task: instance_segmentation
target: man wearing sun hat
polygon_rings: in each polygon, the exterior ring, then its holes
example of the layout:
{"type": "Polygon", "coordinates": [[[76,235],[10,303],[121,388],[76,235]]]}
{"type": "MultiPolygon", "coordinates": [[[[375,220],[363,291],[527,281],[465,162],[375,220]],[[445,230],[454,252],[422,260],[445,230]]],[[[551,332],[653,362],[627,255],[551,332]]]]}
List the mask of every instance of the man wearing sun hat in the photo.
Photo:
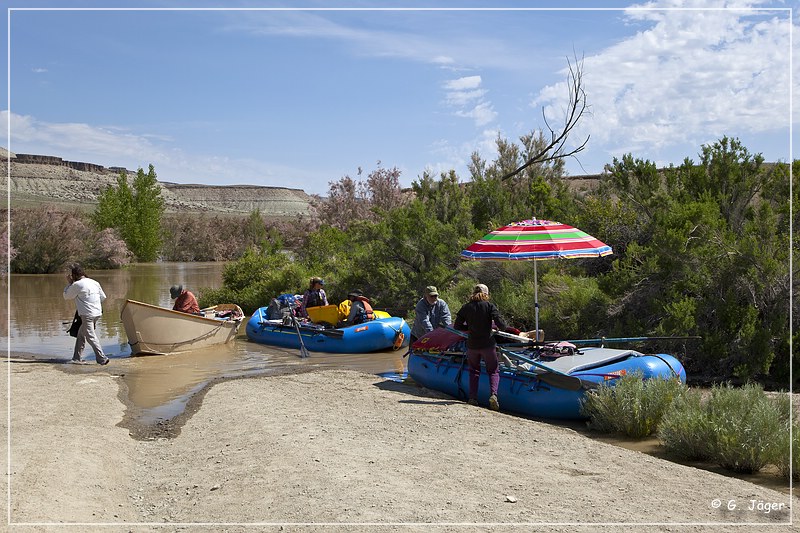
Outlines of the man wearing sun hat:
{"type": "Polygon", "coordinates": [[[200,314],[200,310],[197,299],[194,294],[187,290],[181,285],[174,285],[170,287],[170,297],[175,300],[173,310],[191,314],[200,314]]]}
{"type": "Polygon", "coordinates": [[[423,292],[423,296],[416,305],[415,310],[415,317],[411,334],[411,344],[419,338],[439,327],[445,327],[450,326],[452,322],[449,308],[446,302],[439,298],[439,294],[437,288],[432,285],[426,287],[423,292]]]}

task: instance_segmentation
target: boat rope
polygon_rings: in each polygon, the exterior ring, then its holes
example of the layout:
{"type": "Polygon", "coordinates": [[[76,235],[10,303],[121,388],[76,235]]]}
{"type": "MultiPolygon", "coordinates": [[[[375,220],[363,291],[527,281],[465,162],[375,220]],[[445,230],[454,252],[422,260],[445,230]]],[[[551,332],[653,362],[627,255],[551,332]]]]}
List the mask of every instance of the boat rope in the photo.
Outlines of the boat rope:
{"type": "MultiPolygon", "coordinates": [[[[401,347],[404,340],[405,336],[402,332],[402,324],[399,329],[395,329],[388,321],[383,323],[395,332],[395,337],[393,341],[392,348],[393,350],[397,350],[401,347]]],[[[401,319],[401,324],[405,323],[404,319],[401,319]]]]}
{"type": "Polygon", "coordinates": [[[663,358],[661,357],[657,354],[649,354],[659,359],[666,364],[669,369],[671,370],[675,377],[679,378],[680,380],[680,374],[677,372],[675,370],[670,364],[670,363],[663,358]]]}
{"type": "Polygon", "coordinates": [[[468,393],[464,391],[461,385],[461,377],[466,359],[467,358],[462,356],[460,365],[455,378],[458,394],[458,399],[464,401],[468,400],[468,393]]]}
{"type": "MultiPolygon", "coordinates": [[[[174,351],[175,348],[180,346],[193,343],[215,335],[223,326],[227,321],[219,321],[219,324],[213,329],[192,339],[171,344],[170,347],[171,347],[169,351],[174,351]]],[[[154,344],[161,344],[163,343],[144,341],[146,340],[140,339],[135,343],[128,343],[132,345],[139,343],[137,342],[141,342],[147,345],[154,344]]]]}

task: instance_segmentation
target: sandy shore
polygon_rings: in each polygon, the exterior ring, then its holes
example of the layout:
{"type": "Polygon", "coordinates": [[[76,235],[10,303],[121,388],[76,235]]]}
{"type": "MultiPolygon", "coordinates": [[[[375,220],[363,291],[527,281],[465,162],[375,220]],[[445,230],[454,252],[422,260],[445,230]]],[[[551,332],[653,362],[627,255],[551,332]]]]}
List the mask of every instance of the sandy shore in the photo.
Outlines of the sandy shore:
{"type": "Polygon", "coordinates": [[[750,531],[790,531],[789,496],[743,481],[676,464],[592,440],[567,428],[476,408],[420,388],[353,371],[328,371],[234,380],[214,384],[198,399],[185,423],[173,437],[139,440],[121,425],[126,407],[116,368],[90,365],[68,372],[60,365],[17,361],[9,363],[10,414],[10,527],[11,531],[506,531],[727,531],[750,531]]]}

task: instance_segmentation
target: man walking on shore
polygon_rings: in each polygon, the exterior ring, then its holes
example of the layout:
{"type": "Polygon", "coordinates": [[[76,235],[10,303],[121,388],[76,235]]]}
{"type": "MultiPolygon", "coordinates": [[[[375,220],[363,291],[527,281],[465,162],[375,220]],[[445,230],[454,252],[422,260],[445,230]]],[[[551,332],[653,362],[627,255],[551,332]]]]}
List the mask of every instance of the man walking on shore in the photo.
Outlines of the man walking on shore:
{"type": "Polygon", "coordinates": [[[87,277],[84,270],[80,264],[73,264],[67,276],[68,285],[64,288],[64,300],[74,299],[77,312],[81,320],[81,324],[78,330],[72,359],[72,363],[81,363],[82,353],[87,342],[92,347],[98,364],[105,365],[109,363],[109,358],[104,354],[95,330],[97,322],[102,315],[102,302],[107,298],[99,282],[87,277]]]}

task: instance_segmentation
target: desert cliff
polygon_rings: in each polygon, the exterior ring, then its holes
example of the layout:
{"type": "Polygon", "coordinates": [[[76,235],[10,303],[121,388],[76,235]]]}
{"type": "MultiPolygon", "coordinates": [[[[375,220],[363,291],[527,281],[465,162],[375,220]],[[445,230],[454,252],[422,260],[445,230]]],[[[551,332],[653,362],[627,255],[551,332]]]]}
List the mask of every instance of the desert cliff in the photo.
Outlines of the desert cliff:
{"type": "MultiPolygon", "coordinates": [[[[1,181],[0,191],[3,195],[10,194],[11,207],[23,207],[45,203],[74,208],[93,209],[102,191],[108,187],[116,184],[120,172],[126,172],[131,181],[137,172],[118,167],[106,167],[90,163],[66,161],[58,157],[28,154],[14,154],[0,148],[0,158],[3,174],[11,179],[1,181]]],[[[210,212],[216,214],[247,214],[257,209],[265,216],[281,218],[308,215],[310,211],[311,197],[300,189],[246,185],[217,186],[160,182],[162,193],[168,212],[210,212]]]]}

